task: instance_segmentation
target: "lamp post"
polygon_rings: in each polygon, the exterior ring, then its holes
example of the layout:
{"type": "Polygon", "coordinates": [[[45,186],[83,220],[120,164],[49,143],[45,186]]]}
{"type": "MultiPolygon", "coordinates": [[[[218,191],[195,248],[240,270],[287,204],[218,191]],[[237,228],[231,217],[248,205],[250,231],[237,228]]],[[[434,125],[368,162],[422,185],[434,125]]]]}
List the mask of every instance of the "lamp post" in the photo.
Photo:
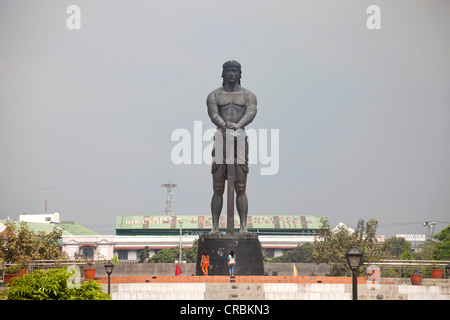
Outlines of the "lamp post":
{"type": "Polygon", "coordinates": [[[347,253],[346,257],[347,259],[348,264],[352,271],[352,292],[353,300],[357,300],[357,273],[356,273],[358,268],[361,264],[363,255],[364,254],[355,247],[357,246],[353,246],[347,253]]]}
{"type": "Polygon", "coordinates": [[[177,219],[180,225],[180,232],[179,249],[179,263],[181,263],[182,259],[182,230],[183,220],[182,222],[181,218],[179,218],[177,219]]]}
{"type": "Polygon", "coordinates": [[[108,277],[108,294],[110,294],[110,276],[113,271],[114,267],[114,263],[113,265],[109,260],[108,263],[104,265],[106,273],[107,273],[108,277]]]}

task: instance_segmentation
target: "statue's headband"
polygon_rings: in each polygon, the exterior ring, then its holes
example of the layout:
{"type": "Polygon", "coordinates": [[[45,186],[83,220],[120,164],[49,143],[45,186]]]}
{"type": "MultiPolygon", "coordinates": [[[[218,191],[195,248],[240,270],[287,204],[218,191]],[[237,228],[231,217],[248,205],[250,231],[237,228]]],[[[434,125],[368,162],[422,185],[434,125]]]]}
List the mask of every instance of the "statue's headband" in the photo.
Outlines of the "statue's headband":
{"type": "Polygon", "coordinates": [[[223,65],[223,70],[225,70],[229,68],[235,68],[241,70],[241,66],[240,63],[234,60],[232,60],[225,62],[223,65]]]}

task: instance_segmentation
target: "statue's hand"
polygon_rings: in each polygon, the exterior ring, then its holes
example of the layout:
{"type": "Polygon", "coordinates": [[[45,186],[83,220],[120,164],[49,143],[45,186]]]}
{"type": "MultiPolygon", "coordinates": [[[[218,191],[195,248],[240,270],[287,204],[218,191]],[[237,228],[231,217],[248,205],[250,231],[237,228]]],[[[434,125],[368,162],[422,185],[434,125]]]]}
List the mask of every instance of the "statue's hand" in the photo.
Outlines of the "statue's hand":
{"type": "Polygon", "coordinates": [[[228,121],[226,123],[227,128],[230,129],[240,129],[238,125],[235,123],[228,121]]]}

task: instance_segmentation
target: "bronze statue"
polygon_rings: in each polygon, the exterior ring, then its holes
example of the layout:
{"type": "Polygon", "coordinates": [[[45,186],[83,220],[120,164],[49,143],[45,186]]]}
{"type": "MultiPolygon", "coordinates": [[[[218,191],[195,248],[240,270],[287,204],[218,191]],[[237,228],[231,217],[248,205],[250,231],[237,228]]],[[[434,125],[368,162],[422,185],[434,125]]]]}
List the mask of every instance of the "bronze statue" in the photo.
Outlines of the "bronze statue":
{"type": "Polygon", "coordinates": [[[236,61],[232,60],[224,63],[222,74],[223,81],[222,86],[211,92],[207,98],[207,107],[209,116],[211,120],[217,127],[223,140],[221,144],[223,150],[216,150],[216,143],[213,152],[213,161],[211,170],[213,179],[213,190],[214,192],[211,203],[211,209],[213,224],[211,234],[219,233],[219,218],[222,210],[223,202],[223,196],[225,188],[225,180],[228,180],[227,221],[227,233],[234,233],[234,192],[236,192],[236,205],[240,220],[240,233],[247,233],[247,224],[248,202],[246,192],[246,187],[248,168],[248,143],[244,130],[247,125],[253,121],[257,111],[257,100],[254,94],[240,85],[241,73],[241,65],[236,61]],[[227,134],[233,136],[234,144],[234,160],[223,162],[215,161],[215,152],[223,152],[225,160],[227,134]],[[238,158],[239,151],[243,151],[245,157],[245,161],[239,161],[238,158]],[[244,135],[245,144],[238,144],[238,135],[244,135]]]}

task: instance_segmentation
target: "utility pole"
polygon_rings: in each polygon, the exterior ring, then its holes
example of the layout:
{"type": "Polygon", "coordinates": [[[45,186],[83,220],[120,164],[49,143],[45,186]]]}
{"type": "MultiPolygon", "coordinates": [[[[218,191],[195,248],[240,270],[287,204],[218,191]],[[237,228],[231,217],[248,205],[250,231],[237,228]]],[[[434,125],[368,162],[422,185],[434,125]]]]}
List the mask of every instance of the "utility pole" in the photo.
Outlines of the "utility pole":
{"type": "Polygon", "coordinates": [[[168,183],[160,185],[162,186],[160,187],[165,187],[167,188],[167,192],[166,209],[165,211],[166,215],[172,216],[174,215],[173,206],[173,202],[172,197],[173,193],[172,192],[172,188],[177,187],[177,185],[172,183],[171,182],[169,179],[168,183]]]}

